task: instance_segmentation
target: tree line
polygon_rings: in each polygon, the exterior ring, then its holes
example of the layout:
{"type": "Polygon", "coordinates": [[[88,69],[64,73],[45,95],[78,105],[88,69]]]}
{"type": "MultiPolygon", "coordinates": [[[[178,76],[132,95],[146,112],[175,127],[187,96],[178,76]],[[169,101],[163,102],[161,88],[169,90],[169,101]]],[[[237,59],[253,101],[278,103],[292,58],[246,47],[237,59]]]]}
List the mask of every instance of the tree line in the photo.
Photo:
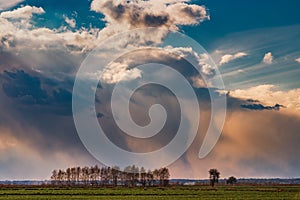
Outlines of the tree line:
{"type": "Polygon", "coordinates": [[[144,187],[157,185],[162,186],[167,186],[169,183],[169,178],[170,176],[169,169],[165,167],[151,171],[152,170],[147,170],[143,167],[140,168],[134,165],[125,167],[123,171],[118,166],[110,167],[98,167],[98,165],[88,167],[74,167],[68,168],[64,170],[61,169],[52,171],[51,180],[52,185],[83,185],[106,186],[115,186],[119,185],[131,187],[140,186],[144,187]]]}

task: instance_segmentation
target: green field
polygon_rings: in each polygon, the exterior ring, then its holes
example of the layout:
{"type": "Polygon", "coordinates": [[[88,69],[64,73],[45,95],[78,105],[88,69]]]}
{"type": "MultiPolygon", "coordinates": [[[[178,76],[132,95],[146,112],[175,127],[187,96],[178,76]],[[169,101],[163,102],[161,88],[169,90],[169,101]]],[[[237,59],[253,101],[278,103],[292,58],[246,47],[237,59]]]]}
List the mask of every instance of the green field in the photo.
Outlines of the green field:
{"type": "Polygon", "coordinates": [[[144,188],[72,188],[34,187],[0,187],[0,200],[23,199],[30,199],[34,200],[41,199],[61,199],[66,200],[70,199],[74,200],[93,199],[154,199],[182,199],[180,200],[189,199],[244,199],[267,199],[274,200],[279,199],[286,200],[295,199],[300,200],[300,186],[217,186],[215,189],[208,186],[174,186],[172,187],[160,188],[158,187],[142,189],[144,188]]]}

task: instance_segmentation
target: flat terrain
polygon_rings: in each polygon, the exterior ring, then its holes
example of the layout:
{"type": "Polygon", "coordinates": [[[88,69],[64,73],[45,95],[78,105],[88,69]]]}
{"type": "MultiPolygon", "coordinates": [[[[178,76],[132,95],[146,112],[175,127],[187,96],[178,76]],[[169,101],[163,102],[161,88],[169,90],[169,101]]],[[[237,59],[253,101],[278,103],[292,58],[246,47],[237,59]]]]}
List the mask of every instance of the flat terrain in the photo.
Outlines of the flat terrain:
{"type": "Polygon", "coordinates": [[[65,188],[51,187],[33,187],[29,186],[19,187],[12,187],[14,186],[6,187],[2,186],[0,189],[0,200],[25,199],[35,200],[40,199],[72,200],[101,199],[119,199],[123,200],[136,199],[173,199],[179,199],[183,200],[188,199],[239,199],[243,200],[264,199],[277,200],[275,199],[289,200],[295,199],[300,200],[300,186],[218,186],[214,188],[207,186],[175,186],[164,188],[155,187],[143,189],[144,188],[71,188],[63,187],[65,188]]]}

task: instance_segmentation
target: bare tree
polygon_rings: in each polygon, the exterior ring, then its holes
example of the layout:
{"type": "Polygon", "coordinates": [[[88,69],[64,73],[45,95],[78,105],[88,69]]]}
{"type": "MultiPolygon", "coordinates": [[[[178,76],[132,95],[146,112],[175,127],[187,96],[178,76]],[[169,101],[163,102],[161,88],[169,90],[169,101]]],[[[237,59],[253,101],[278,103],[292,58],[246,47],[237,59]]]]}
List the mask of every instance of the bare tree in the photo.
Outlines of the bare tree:
{"type": "Polygon", "coordinates": [[[89,181],[89,167],[83,167],[81,170],[81,179],[84,184],[87,185],[89,181]]]}
{"type": "Polygon", "coordinates": [[[147,186],[146,185],[146,179],[147,175],[146,171],[144,167],[141,167],[140,172],[140,181],[143,187],[147,186]]]}
{"type": "Polygon", "coordinates": [[[112,182],[114,186],[117,186],[118,182],[118,180],[120,177],[120,168],[116,166],[114,166],[114,168],[113,166],[111,170],[112,178],[112,182]]]}
{"type": "Polygon", "coordinates": [[[209,177],[211,186],[214,187],[215,183],[218,183],[218,179],[220,178],[220,172],[216,169],[210,169],[209,172],[209,177]]]}
{"type": "Polygon", "coordinates": [[[66,180],[69,185],[71,181],[71,168],[67,168],[66,171],[66,180]]]}
{"type": "Polygon", "coordinates": [[[81,168],[82,167],[76,167],[76,173],[75,171],[76,177],[76,181],[78,185],[80,182],[81,168]]]}
{"type": "Polygon", "coordinates": [[[153,179],[154,177],[153,181],[154,179],[154,184],[158,184],[159,178],[159,170],[157,169],[156,168],[153,172],[153,179]]]}
{"type": "Polygon", "coordinates": [[[53,170],[52,172],[51,179],[51,183],[53,184],[57,184],[58,178],[58,174],[57,170],[53,170]]]}
{"type": "Polygon", "coordinates": [[[150,170],[149,169],[146,175],[148,186],[152,186],[153,184],[154,179],[153,172],[150,170]]]}
{"type": "Polygon", "coordinates": [[[169,183],[169,176],[170,176],[168,168],[164,167],[164,168],[159,169],[160,185],[163,186],[167,186],[169,183]]]}

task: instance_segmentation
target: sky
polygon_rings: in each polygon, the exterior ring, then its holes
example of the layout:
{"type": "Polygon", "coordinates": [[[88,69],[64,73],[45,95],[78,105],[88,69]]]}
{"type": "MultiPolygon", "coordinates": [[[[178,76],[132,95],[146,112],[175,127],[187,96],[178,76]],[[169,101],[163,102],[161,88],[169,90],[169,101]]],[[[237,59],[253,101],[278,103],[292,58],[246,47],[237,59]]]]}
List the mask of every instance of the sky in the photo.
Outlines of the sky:
{"type": "MultiPolygon", "coordinates": [[[[177,100],[172,92],[163,87],[151,86],[141,87],[131,98],[131,115],[136,123],[144,126],[149,123],[148,111],[151,105],[159,102],[167,109],[168,119],[158,136],[146,141],[124,135],[112,117],[113,111],[110,105],[111,86],[119,82],[136,80],[147,76],[134,66],[155,61],[172,66],[187,78],[188,82],[192,85],[201,109],[200,126],[195,138],[185,153],[173,163],[169,165],[171,178],[207,178],[209,168],[218,168],[223,179],[230,176],[243,177],[278,177],[287,178],[300,177],[300,149],[298,144],[300,140],[300,19],[298,9],[300,4],[298,0],[283,1],[259,0],[245,1],[229,0],[225,1],[211,0],[145,0],[83,0],[79,1],[37,0],[0,0],[0,180],[49,179],[52,169],[89,165],[102,164],[85,146],[76,128],[72,113],[72,94],[77,72],[94,49],[105,51],[99,65],[114,56],[114,52],[107,52],[97,45],[104,41],[126,31],[149,27],[164,28],[161,32],[146,32],[139,38],[131,38],[134,45],[141,47],[146,44],[160,44],[168,32],[177,31],[193,39],[207,51],[202,54],[193,53],[193,48],[168,46],[157,52],[147,51],[121,57],[108,65],[102,79],[106,83],[98,87],[95,100],[98,120],[111,141],[126,150],[136,152],[149,152],[161,148],[173,138],[180,119],[177,100]],[[199,159],[198,154],[211,118],[210,98],[207,91],[219,96],[225,96],[227,100],[227,113],[221,136],[213,149],[205,158],[199,159]],[[215,88],[208,84],[204,84],[204,79],[222,78],[225,88],[215,88]],[[204,78],[198,78],[185,58],[196,62],[204,78]],[[206,55],[210,55],[216,66],[205,64],[206,55]]],[[[120,37],[118,41],[111,40],[110,47],[116,47],[129,39],[120,37]]],[[[163,71],[154,75],[167,81],[171,75],[167,72],[163,71]]],[[[182,112],[187,122],[193,124],[194,120],[188,113],[182,112]]],[[[97,77],[97,72],[88,78],[97,77]]],[[[123,108],[116,103],[116,109],[123,108]]],[[[158,158],[151,162],[160,162],[158,158]]]]}

